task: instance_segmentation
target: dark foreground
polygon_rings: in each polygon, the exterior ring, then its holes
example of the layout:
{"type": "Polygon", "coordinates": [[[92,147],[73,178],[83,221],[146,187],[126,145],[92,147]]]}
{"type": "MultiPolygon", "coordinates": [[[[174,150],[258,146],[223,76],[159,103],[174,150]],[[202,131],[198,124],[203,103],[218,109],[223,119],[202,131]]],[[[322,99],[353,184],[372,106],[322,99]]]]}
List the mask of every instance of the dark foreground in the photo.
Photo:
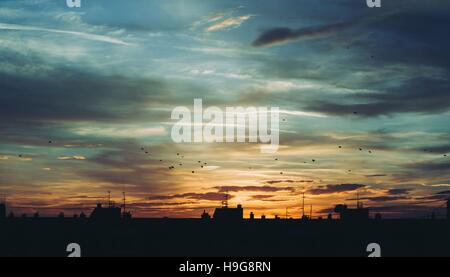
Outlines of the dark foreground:
{"type": "Polygon", "coordinates": [[[88,219],[42,219],[13,219],[0,221],[0,256],[67,256],[66,247],[69,243],[78,243],[81,247],[82,256],[140,256],[239,257],[316,256],[367,256],[366,248],[369,243],[377,243],[381,246],[382,256],[450,256],[450,224],[443,220],[394,220],[368,221],[364,223],[348,223],[336,221],[306,221],[286,220],[244,221],[237,223],[206,222],[192,219],[134,219],[127,222],[107,223],[92,222],[88,219]]]}

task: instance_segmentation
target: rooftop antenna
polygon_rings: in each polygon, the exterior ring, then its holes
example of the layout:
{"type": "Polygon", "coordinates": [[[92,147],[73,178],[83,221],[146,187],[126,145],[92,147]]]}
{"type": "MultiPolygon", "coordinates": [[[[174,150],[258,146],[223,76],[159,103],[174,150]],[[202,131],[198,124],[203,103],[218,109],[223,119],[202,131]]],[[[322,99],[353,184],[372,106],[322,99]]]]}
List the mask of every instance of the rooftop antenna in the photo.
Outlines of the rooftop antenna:
{"type": "Polygon", "coordinates": [[[111,208],[111,191],[108,191],[108,207],[111,208]]]}
{"type": "Polygon", "coordinates": [[[362,203],[360,203],[359,196],[359,191],[357,191],[357,199],[356,197],[357,206],[358,210],[360,208],[362,208],[362,203]]]}
{"type": "Polygon", "coordinates": [[[305,216],[305,192],[303,192],[302,195],[302,218],[306,217],[305,216]]]}
{"type": "Polygon", "coordinates": [[[285,220],[286,219],[288,219],[288,208],[286,208],[285,220]]]}
{"type": "Polygon", "coordinates": [[[222,204],[223,208],[228,208],[228,196],[229,198],[228,194],[228,190],[227,190],[225,195],[224,198],[225,198],[223,202],[222,200],[222,204]]]}
{"type": "Polygon", "coordinates": [[[312,207],[314,206],[310,205],[310,219],[312,219],[312,210],[313,208],[312,207]]]}
{"type": "Polygon", "coordinates": [[[125,190],[123,193],[122,191],[123,197],[123,212],[125,215],[126,211],[126,195],[125,190]]]}

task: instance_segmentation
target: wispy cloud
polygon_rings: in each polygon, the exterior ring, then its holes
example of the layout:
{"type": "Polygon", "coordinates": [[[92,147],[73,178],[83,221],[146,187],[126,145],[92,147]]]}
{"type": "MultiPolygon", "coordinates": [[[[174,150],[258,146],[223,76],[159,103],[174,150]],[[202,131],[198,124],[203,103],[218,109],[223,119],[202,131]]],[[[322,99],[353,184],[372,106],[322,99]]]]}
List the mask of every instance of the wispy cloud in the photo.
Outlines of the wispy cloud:
{"type": "Polygon", "coordinates": [[[308,193],[315,195],[329,194],[338,193],[349,192],[357,190],[366,187],[365,185],[359,184],[338,184],[336,185],[328,185],[312,189],[309,190],[308,193]]]}
{"type": "Polygon", "coordinates": [[[57,158],[59,159],[57,160],[81,160],[79,161],[83,160],[85,160],[87,159],[83,156],[61,156],[57,158]]]}
{"type": "Polygon", "coordinates": [[[210,32],[217,31],[225,29],[236,28],[252,17],[251,15],[246,15],[242,16],[234,17],[227,18],[210,26],[206,28],[206,31],[210,32]]]}
{"type": "Polygon", "coordinates": [[[230,29],[237,28],[241,25],[248,20],[254,16],[249,14],[245,15],[235,16],[234,13],[239,9],[243,7],[239,7],[228,11],[219,12],[205,17],[193,23],[192,27],[195,29],[199,28],[204,28],[204,31],[209,32],[213,32],[217,31],[230,29]]]}
{"type": "Polygon", "coordinates": [[[83,39],[102,42],[120,45],[130,45],[130,44],[122,40],[113,37],[88,33],[73,31],[64,30],[47,28],[38,27],[23,25],[3,23],[0,23],[0,30],[13,30],[20,31],[43,32],[48,32],[53,33],[70,35],[82,38],[83,39]]]}

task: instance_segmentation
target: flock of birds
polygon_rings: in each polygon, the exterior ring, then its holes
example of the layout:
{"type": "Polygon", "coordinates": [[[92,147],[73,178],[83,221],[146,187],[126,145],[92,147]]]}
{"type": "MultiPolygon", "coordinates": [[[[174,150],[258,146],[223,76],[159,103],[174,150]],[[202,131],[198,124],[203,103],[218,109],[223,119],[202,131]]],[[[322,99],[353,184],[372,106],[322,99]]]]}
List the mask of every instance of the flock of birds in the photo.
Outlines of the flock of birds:
{"type": "MultiPolygon", "coordinates": [[[[183,162],[171,162],[171,166],[168,166],[168,170],[175,170],[177,166],[182,167],[184,166],[183,162]]],[[[201,169],[205,168],[208,164],[207,162],[202,161],[198,160],[200,161],[197,161],[198,167],[201,169]]],[[[142,153],[146,154],[147,155],[151,155],[149,151],[144,147],[141,147],[140,149],[142,153]]],[[[370,154],[374,154],[372,150],[366,150],[361,147],[357,148],[360,152],[365,151],[370,154]]],[[[185,157],[186,156],[179,154],[181,153],[176,153],[176,156],[180,159],[184,159],[185,157]]],[[[424,149],[423,152],[432,153],[434,153],[434,151],[426,149],[424,149]]],[[[311,159],[312,164],[316,164],[318,161],[315,159],[311,159]]],[[[18,157],[20,158],[24,158],[23,154],[19,154],[18,157]]],[[[343,145],[339,145],[338,147],[339,149],[343,149],[343,145]]],[[[197,172],[193,169],[190,173],[194,174],[197,172]]],[[[50,140],[49,139],[48,144],[52,144],[53,142],[54,141],[50,140]]],[[[443,153],[443,157],[448,157],[448,155],[443,153]]],[[[274,161],[279,161],[279,158],[274,158],[274,161]]],[[[162,159],[158,161],[162,163],[165,161],[162,159]]],[[[249,171],[253,169],[253,167],[248,167],[249,171]]],[[[280,175],[282,175],[285,173],[281,170],[280,175]]],[[[351,168],[346,172],[352,172],[351,168]]],[[[307,164],[309,163],[305,161],[302,163],[307,164]]],[[[283,119],[284,122],[287,119],[283,119]]]]}
{"type": "MultiPolygon", "coordinates": [[[[179,163],[171,161],[171,165],[169,167],[168,165],[168,170],[175,170],[176,168],[176,163],[179,167],[183,167],[184,165],[183,163],[179,163]]],[[[197,166],[201,169],[205,168],[208,164],[207,162],[201,161],[197,161],[197,166]]],[[[374,153],[374,151],[370,149],[365,149],[361,147],[356,148],[361,152],[368,151],[366,152],[370,155],[374,153]]],[[[306,164],[317,164],[319,160],[315,159],[311,159],[311,162],[304,161],[303,163],[306,164]]],[[[150,155],[150,153],[144,148],[146,147],[141,147],[141,151],[145,153],[146,154],[150,155]]],[[[176,153],[176,157],[183,159],[185,158],[185,156],[180,154],[181,153],[176,153]]],[[[340,149],[344,149],[343,145],[339,145],[338,148],[340,149]]],[[[275,157],[274,160],[276,162],[280,160],[278,157],[275,157]]],[[[346,171],[349,173],[353,172],[353,170],[349,169],[346,171]]],[[[194,174],[197,172],[193,169],[190,173],[194,174]]],[[[284,175],[284,171],[280,171],[279,175],[284,175]]],[[[428,152],[433,153],[433,151],[425,150],[424,151],[428,152]]],[[[445,157],[449,156],[447,154],[443,154],[444,158],[445,157]]],[[[249,170],[253,170],[253,167],[248,167],[249,170]]],[[[159,162],[164,162],[164,160],[160,159],[159,162]]]]}
{"type": "MultiPolygon", "coordinates": [[[[178,167],[182,167],[185,165],[182,161],[184,160],[185,156],[180,154],[181,153],[176,153],[176,157],[180,160],[176,162],[171,161],[169,167],[168,165],[168,170],[175,170],[178,165],[178,167]]],[[[205,168],[208,164],[208,163],[204,161],[198,160],[196,166],[200,169],[201,169],[205,168]]],[[[142,153],[146,154],[147,155],[151,155],[151,154],[145,147],[141,147],[140,149],[142,153]]],[[[360,152],[367,151],[368,154],[373,154],[373,150],[366,150],[361,147],[357,148],[360,152]]],[[[432,153],[434,153],[434,151],[428,149],[424,149],[423,152],[432,153]]],[[[311,163],[313,164],[317,164],[319,162],[315,159],[311,159],[311,163]]],[[[18,155],[19,159],[24,157],[23,153],[18,155]]],[[[338,146],[339,150],[345,148],[341,145],[338,146]]],[[[159,159],[160,164],[165,162],[163,159],[159,159]]],[[[53,141],[49,139],[48,144],[53,144],[53,141]]],[[[279,158],[275,157],[274,160],[275,162],[279,161],[279,158]]],[[[346,172],[350,173],[353,171],[349,168],[346,172]]],[[[193,169],[190,173],[194,174],[197,172],[193,169]]],[[[280,175],[284,175],[284,171],[280,171],[280,175]]],[[[443,153],[443,157],[447,157],[448,155],[443,153]]],[[[253,169],[253,167],[248,167],[249,171],[253,169]]],[[[304,161],[303,164],[307,164],[310,162],[304,161]]],[[[287,119],[283,119],[284,122],[287,119]]],[[[358,112],[354,112],[355,114],[358,112]]]]}
{"type": "MultiPolygon", "coordinates": [[[[171,166],[168,166],[168,170],[175,170],[177,166],[180,167],[186,166],[185,165],[183,162],[179,161],[176,162],[170,161],[171,166]]],[[[200,169],[201,168],[204,168],[209,164],[206,162],[198,160],[197,163],[200,169]]],[[[146,147],[141,147],[141,152],[142,152],[148,155],[152,155],[144,148],[146,147]]],[[[185,156],[180,154],[181,153],[176,153],[177,158],[183,160],[184,160],[185,156]]],[[[166,161],[162,159],[158,159],[160,163],[164,163],[166,161]]],[[[196,172],[194,169],[190,172],[193,174],[197,173],[196,172]]]]}

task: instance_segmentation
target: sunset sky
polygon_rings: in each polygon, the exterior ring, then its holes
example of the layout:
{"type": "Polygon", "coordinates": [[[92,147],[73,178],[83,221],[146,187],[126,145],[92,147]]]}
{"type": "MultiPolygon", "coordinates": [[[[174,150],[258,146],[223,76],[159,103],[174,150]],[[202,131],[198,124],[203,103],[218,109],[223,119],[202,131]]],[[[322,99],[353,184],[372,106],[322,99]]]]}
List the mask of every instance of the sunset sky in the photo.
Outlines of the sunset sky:
{"type": "Polygon", "coordinates": [[[53,216],[62,211],[69,215],[83,211],[88,215],[97,202],[104,201],[109,191],[116,202],[121,202],[122,191],[126,191],[128,207],[136,217],[199,217],[204,209],[211,213],[229,191],[231,206],[243,204],[246,218],[252,210],[257,217],[278,215],[298,218],[301,213],[301,193],[305,193],[308,215],[311,204],[314,216],[326,216],[336,204],[345,203],[354,207],[357,191],[365,205],[387,217],[425,217],[434,210],[443,217],[442,206],[450,195],[450,54],[450,1],[384,0],[382,8],[369,9],[364,0],[269,0],[247,1],[163,0],[148,1],[82,0],[82,8],[68,8],[64,0],[1,0],[0,5],[0,194],[6,194],[9,209],[17,214],[38,212],[42,215],[53,216]],[[202,98],[204,106],[280,107],[280,150],[275,154],[262,154],[258,143],[174,144],[171,138],[171,111],[178,106],[192,107],[195,98],[202,98]]]}

